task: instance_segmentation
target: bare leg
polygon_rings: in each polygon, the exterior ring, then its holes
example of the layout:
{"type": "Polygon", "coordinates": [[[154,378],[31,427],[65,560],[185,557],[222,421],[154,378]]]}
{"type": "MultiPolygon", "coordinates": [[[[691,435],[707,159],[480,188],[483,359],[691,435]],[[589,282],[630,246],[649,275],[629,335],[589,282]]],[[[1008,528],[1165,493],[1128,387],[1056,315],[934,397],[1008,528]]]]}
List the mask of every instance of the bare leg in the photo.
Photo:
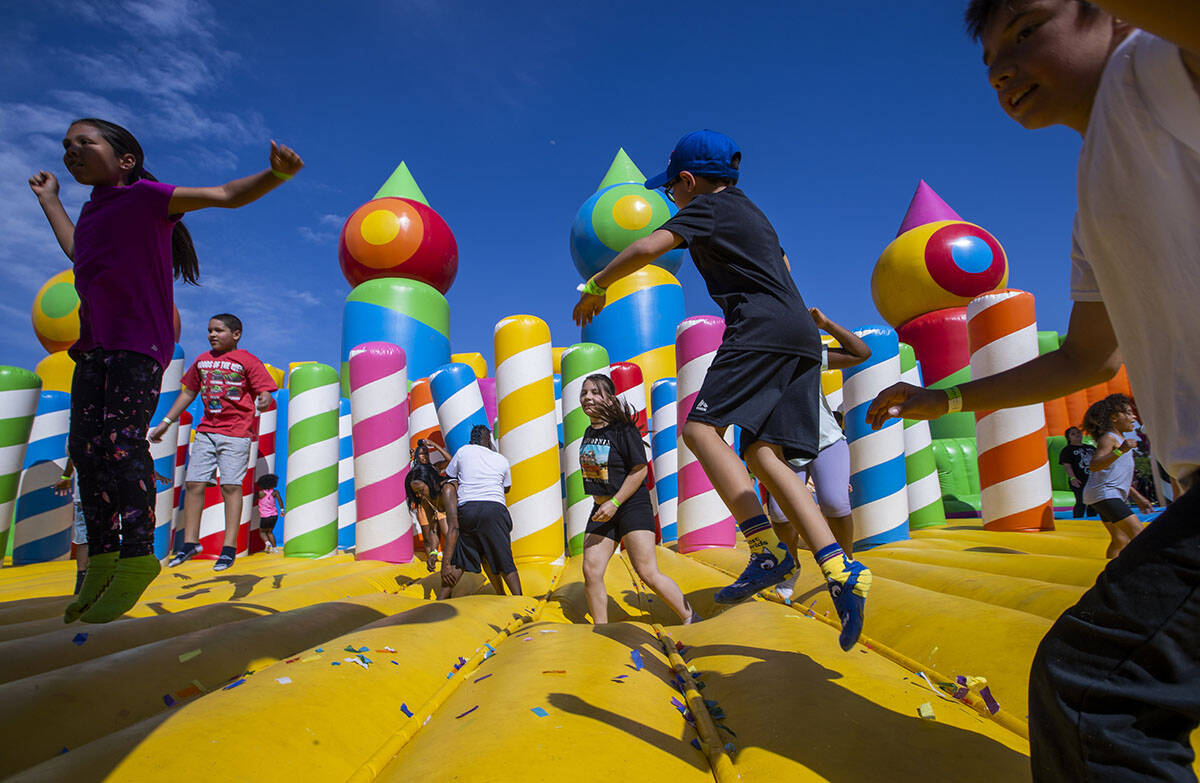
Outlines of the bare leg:
{"type": "Polygon", "coordinates": [[[636,573],[648,586],[678,614],[684,623],[690,622],[694,613],[677,584],[659,570],[653,531],[636,530],[628,533],[623,537],[623,541],[636,573]]]}
{"type": "Polygon", "coordinates": [[[223,499],[225,522],[225,532],[223,546],[228,547],[236,547],[237,537],[243,505],[243,492],[241,484],[222,484],[220,488],[223,499]]]}
{"type": "Polygon", "coordinates": [[[1143,525],[1136,515],[1131,515],[1115,523],[1103,523],[1110,536],[1111,540],[1106,552],[1106,559],[1112,559],[1117,557],[1127,544],[1142,531],[1143,525]]]}
{"type": "Polygon", "coordinates": [[[503,573],[503,579],[508,588],[510,593],[515,596],[519,596],[523,594],[519,575],[519,571],[514,571],[503,573]]]}
{"type": "Polygon", "coordinates": [[[852,516],[827,518],[829,526],[836,540],[846,554],[851,555],[853,551],[854,535],[854,528],[852,516]]]}
{"type": "Polygon", "coordinates": [[[597,534],[588,534],[585,539],[583,557],[583,570],[588,608],[595,625],[608,623],[607,603],[608,599],[604,578],[607,566],[616,548],[616,541],[597,534]]]}
{"type": "Polygon", "coordinates": [[[697,457],[721,499],[739,521],[749,519],[763,513],[762,509],[746,467],[725,441],[719,431],[711,425],[688,421],[683,428],[685,443],[697,457]]]}
{"type": "MultiPolygon", "coordinates": [[[[814,554],[830,544],[836,543],[829,524],[821,513],[804,482],[785,461],[778,446],[757,441],[745,449],[747,464],[779,504],[785,515],[793,524],[809,545],[814,554]]],[[[750,487],[749,493],[753,497],[753,491],[750,487]]]]}
{"type": "Polygon", "coordinates": [[[273,531],[267,533],[267,537],[269,545],[273,549],[277,547],[276,539],[274,535],[273,531]]]}
{"type": "Polygon", "coordinates": [[[184,543],[199,543],[199,531],[204,502],[204,496],[207,484],[200,482],[187,482],[185,486],[185,514],[184,543]]]}
{"type": "Polygon", "coordinates": [[[504,583],[500,576],[492,571],[486,563],[481,565],[482,572],[486,576],[494,590],[495,594],[501,596],[505,595],[504,583]]]}
{"type": "Polygon", "coordinates": [[[269,551],[273,548],[273,544],[270,542],[269,535],[266,531],[260,528],[258,531],[260,539],[265,549],[269,551]]]}

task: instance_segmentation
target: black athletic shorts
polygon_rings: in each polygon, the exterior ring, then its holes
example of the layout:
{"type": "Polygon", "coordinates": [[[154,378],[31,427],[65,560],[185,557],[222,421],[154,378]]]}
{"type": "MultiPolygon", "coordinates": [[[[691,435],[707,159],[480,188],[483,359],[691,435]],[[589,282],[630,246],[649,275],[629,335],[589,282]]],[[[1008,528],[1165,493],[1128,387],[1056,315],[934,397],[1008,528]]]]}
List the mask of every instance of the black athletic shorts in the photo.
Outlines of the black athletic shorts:
{"type": "Polygon", "coordinates": [[[619,506],[613,517],[605,521],[597,521],[592,518],[599,506],[594,503],[586,528],[586,534],[596,534],[618,542],[629,532],[640,530],[656,531],[649,491],[643,485],[633,496],[619,506]]]}
{"type": "Polygon", "coordinates": [[[259,529],[269,533],[273,532],[273,531],[278,519],[277,514],[269,517],[261,517],[260,522],[259,529]]]}
{"type": "Polygon", "coordinates": [[[510,536],[513,526],[509,512],[505,504],[492,501],[470,501],[457,506],[459,532],[455,550],[451,558],[451,564],[465,571],[481,573],[481,563],[486,563],[493,574],[511,573],[517,570],[513,559],[510,536]]]}
{"type": "Polygon", "coordinates": [[[1128,517],[1134,513],[1126,501],[1116,498],[1109,498],[1100,500],[1092,503],[1091,507],[1099,516],[1101,521],[1109,523],[1116,523],[1128,517]]]}
{"type": "Polygon", "coordinates": [[[782,447],[786,458],[814,458],[818,450],[821,363],[819,359],[787,354],[720,348],[709,369],[687,419],[720,427],[736,424],[742,428],[741,439],[742,449],[758,440],[782,447]]]}

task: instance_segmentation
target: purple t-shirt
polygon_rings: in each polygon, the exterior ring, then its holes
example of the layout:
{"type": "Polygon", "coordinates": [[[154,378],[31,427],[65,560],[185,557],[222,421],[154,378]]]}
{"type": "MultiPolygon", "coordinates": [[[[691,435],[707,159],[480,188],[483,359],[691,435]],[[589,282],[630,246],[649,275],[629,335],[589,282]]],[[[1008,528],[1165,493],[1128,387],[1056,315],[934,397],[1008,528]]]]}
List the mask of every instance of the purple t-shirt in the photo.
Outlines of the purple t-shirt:
{"type": "Polygon", "coordinates": [[[72,354],[98,348],[135,351],[156,359],[165,369],[174,351],[172,233],[179,216],[168,216],[168,205],[175,186],[141,179],[130,186],[96,186],[82,209],[74,233],[74,283],[80,298],[80,338],[71,348],[72,354]]]}

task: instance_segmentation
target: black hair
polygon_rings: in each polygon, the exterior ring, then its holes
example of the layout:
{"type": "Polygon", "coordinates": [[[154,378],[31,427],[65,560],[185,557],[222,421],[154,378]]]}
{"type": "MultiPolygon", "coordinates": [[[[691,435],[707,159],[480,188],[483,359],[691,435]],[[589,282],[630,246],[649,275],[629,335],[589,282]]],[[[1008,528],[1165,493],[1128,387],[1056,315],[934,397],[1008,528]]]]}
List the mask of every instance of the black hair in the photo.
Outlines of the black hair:
{"type": "Polygon", "coordinates": [[[1069,438],[1072,431],[1079,432],[1082,436],[1082,431],[1079,427],[1075,426],[1069,426],[1064,432],[1064,436],[1069,438]]]}
{"type": "Polygon", "coordinates": [[[413,482],[421,482],[428,486],[431,501],[441,490],[444,480],[438,471],[429,464],[415,463],[410,469],[405,478],[406,501],[410,511],[415,511],[419,501],[413,486],[413,482]]]}
{"type": "MultiPolygon", "coordinates": [[[[145,154],[140,144],[130,131],[114,123],[95,118],[80,118],[70,124],[87,124],[97,129],[101,135],[111,146],[118,158],[127,154],[134,155],[136,165],[126,175],[124,185],[130,185],[141,179],[157,182],[158,180],[144,168],[145,154]]],[[[187,284],[198,285],[199,271],[198,260],[192,239],[189,231],[182,221],[177,221],[172,232],[172,266],[175,279],[181,279],[187,284]]]]}
{"type": "Polygon", "coordinates": [[[255,484],[259,489],[270,490],[275,489],[278,484],[278,476],[274,474],[266,474],[257,478],[255,484]]]}
{"type": "MultiPolygon", "coordinates": [[[[968,36],[978,43],[996,11],[1011,4],[1012,0],[970,0],[964,14],[964,23],[968,36]]],[[[1075,0],[1081,5],[1083,13],[1089,14],[1098,10],[1096,6],[1086,0],[1075,0]]]]}
{"type": "Polygon", "coordinates": [[[635,414],[631,406],[619,399],[616,395],[615,385],[609,376],[601,373],[597,373],[585,377],[584,382],[591,382],[601,390],[603,398],[599,404],[601,416],[610,423],[624,423],[636,426],[635,414]]]}
{"type": "Polygon", "coordinates": [[[474,425],[471,431],[469,443],[473,445],[484,445],[490,441],[491,435],[491,431],[486,425],[474,425]]]}
{"type": "Polygon", "coordinates": [[[219,320],[227,326],[231,332],[243,332],[243,326],[241,320],[235,315],[228,313],[222,313],[211,316],[210,320],[219,320]]]}
{"type": "Polygon", "coordinates": [[[1110,430],[1112,417],[1126,408],[1132,409],[1132,399],[1124,394],[1112,394],[1097,402],[1088,408],[1083,421],[1083,429],[1095,439],[1097,440],[1110,430]]]}

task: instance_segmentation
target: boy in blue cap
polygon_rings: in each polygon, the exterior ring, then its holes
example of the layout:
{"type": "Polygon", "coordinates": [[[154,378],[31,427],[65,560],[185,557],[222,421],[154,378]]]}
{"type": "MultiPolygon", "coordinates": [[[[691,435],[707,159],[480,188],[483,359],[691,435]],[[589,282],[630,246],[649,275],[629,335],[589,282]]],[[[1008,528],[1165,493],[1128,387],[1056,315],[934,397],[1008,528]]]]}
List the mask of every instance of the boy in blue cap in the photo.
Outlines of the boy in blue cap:
{"type": "Polygon", "coordinates": [[[956,410],[989,410],[1049,400],[1112,377],[1124,359],[1142,419],[1162,463],[1186,492],[1109,563],[1090,590],[1060,617],[1042,641],[1032,665],[1029,700],[1031,758],[1035,780],[1196,780],[1189,737],[1200,721],[1200,425],[1200,354],[1194,348],[1200,287],[1200,25],[1200,5],[1159,0],[972,0],[967,11],[968,32],[981,41],[989,80],[1005,113],[1028,130],[1064,124],[1084,137],[1078,164],[1078,202],[1071,257],[1070,296],[1074,303],[1064,345],[1016,368],[947,390],[934,390],[899,384],[883,391],[871,404],[867,417],[877,427],[889,417],[928,419],[956,410]]]}
{"type": "Polygon", "coordinates": [[[645,182],[648,189],[661,188],[679,207],[677,214],[648,236],[634,242],[587,282],[574,312],[575,322],[586,325],[605,305],[605,288],[676,247],[687,247],[714,301],[722,308],[726,323],[723,339],[682,430],[684,441],[697,457],[721,498],[735,517],[752,553],[744,574],[716,595],[717,602],[733,603],[784,580],[794,563],[775,535],[754,490],[746,464],[781,504],[789,519],[798,522],[816,554],[842,624],[841,647],[849,651],[861,633],[871,572],[843,552],[804,484],[787,463],[787,458],[816,456],[819,427],[821,341],[810,314],[797,289],[774,227],[737,186],[741,152],[729,136],[703,129],[684,135],[672,152],[667,170],[645,182]],[[733,423],[742,427],[742,462],[723,440],[724,430],[733,423]]]}

